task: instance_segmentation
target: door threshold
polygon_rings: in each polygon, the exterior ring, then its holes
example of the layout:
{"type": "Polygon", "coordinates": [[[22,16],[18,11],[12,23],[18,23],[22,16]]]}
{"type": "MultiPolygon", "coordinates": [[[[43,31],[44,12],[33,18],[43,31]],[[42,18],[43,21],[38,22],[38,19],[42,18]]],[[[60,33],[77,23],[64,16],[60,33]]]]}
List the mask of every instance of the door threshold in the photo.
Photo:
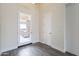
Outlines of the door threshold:
{"type": "Polygon", "coordinates": [[[33,43],[29,43],[27,44],[23,44],[25,45],[18,46],[18,48],[26,46],[31,44],[33,43]]]}

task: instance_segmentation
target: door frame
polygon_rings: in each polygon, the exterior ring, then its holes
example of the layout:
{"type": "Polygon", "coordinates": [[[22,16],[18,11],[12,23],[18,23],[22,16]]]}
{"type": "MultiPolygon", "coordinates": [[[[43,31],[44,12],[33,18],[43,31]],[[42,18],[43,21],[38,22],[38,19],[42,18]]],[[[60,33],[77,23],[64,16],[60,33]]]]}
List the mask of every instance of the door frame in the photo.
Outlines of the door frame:
{"type": "MultiPolygon", "coordinates": [[[[18,31],[17,29],[18,32],[18,46],[24,45],[27,44],[27,43],[22,44],[19,42],[20,40],[19,31],[20,33],[20,27],[19,29],[20,25],[20,13],[23,13],[27,15],[31,15],[32,18],[32,14],[32,13],[27,12],[30,10],[21,9],[20,11],[19,9],[18,16],[18,31]]],[[[28,43],[31,43],[32,43],[32,41],[31,39],[31,42],[28,43]]],[[[31,18],[31,23],[32,21],[32,20],[31,18]]],[[[32,32],[31,35],[32,36],[32,32]]],[[[30,38],[32,39],[32,37],[30,38]]]]}

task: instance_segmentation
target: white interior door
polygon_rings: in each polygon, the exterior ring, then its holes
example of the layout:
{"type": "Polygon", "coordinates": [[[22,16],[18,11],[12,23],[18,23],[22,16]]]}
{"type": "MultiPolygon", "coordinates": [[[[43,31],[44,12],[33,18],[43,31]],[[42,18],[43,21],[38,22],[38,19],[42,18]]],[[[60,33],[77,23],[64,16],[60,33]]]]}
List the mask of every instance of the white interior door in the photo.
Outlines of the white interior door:
{"type": "Polygon", "coordinates": [[[52,35],[52,22],[51,15],[50,12],[48,16],[48,14],[44,14],[43,17],[43,39],[44,43],[49,44],[47,45],[51,45],[52,35]]]}

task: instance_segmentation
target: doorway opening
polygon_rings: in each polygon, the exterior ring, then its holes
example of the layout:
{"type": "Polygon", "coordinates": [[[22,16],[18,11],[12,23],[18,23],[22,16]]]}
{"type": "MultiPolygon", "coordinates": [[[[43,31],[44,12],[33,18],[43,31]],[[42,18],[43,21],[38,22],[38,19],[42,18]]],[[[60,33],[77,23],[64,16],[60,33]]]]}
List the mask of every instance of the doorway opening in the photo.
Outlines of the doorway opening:
{"type": "Polygon", "coordinates": [[[19,15],[19,46],[27,44],[32,43],[32,39],[31,38],[32,34],[31,36],[32,30],[32,26],[31,15],[20,12],[19,15]]]}

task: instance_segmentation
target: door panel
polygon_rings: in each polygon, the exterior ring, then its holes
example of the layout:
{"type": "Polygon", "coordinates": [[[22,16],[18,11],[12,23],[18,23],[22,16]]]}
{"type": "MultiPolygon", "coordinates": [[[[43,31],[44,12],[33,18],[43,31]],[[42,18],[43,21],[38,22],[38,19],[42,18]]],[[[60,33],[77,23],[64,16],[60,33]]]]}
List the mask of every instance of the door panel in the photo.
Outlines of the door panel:
{"type": "Polygon", "coordinates": [[[51,14],[50,13],[48,14],[44,14],[43,17],[43,27],[42,31],[43,33],[43,37],[44,43],[49,44],[47,45],[51,45],[51,43],[50,43],[52,39],[52,23],[51,14]]]}

